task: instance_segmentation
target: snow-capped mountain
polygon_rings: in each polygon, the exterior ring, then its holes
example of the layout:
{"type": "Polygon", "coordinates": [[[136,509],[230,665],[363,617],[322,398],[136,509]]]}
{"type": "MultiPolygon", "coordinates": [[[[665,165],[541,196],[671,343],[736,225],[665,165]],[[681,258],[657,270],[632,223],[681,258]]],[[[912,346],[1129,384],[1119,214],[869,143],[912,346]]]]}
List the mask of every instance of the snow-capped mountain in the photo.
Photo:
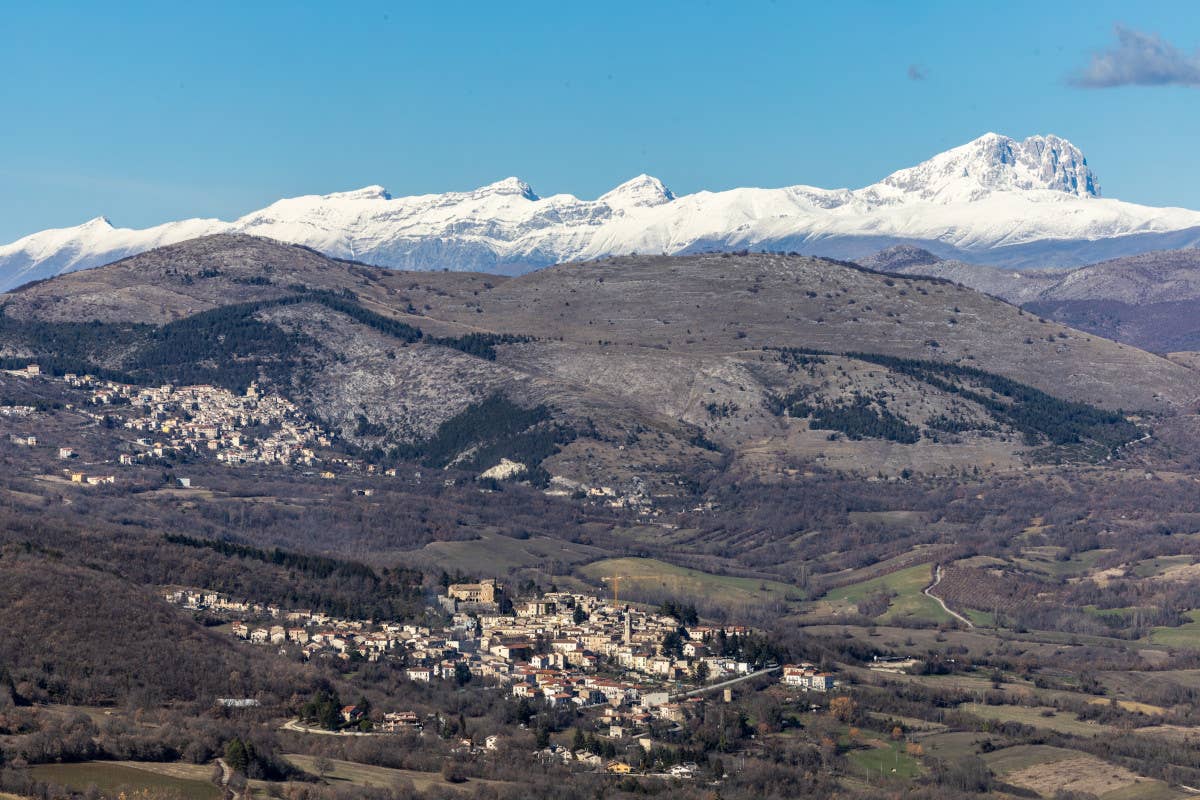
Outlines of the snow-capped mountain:
{"type": "Polygon", "coordinates": [[[161,245],[218,232],[242,232],[309,246],[326,254],[394,268],[521,272],[555,263],[633,252],[680,253],[716,249],[770,249],[856,259],[894,244],[915,244],[943,257],[1015,268],[1072,266],[1152,250],[1200,245],[1200,212],[1174,208],[1155,208],[1101,198],[1099,184],[1078,147],[1056,136],[1034,136],[1023,141],[991,133],[863,188],[830,190],[800,185],[777,189],[746,188],[675,196],[658,179],[642,174],[592,201],[566,194],[538,197],[527,183],[512,177],[472,191],[394,198],[379,185],[342,193],[285,199],[231,222],[197,218],[141,230],[115,228],[101,217],[74,228],[42,231],[0,248],[0,290],[63,272],[102,264],[161,245]]]}
{"type": "Polygon", "coordinates": [[[1069,142],[1056,136],[1034,136],[1020,143],[1006,136],[988,134],[968,144],[940,154],[917,166],[895,172],[881,183],[910,197],[914,195],[924,200],[945,204],[977,201],[996,191],[1026,191],[1048,189],[1083,198],[1100,197],[1100,188],[1081,151],[1069,142]]]}

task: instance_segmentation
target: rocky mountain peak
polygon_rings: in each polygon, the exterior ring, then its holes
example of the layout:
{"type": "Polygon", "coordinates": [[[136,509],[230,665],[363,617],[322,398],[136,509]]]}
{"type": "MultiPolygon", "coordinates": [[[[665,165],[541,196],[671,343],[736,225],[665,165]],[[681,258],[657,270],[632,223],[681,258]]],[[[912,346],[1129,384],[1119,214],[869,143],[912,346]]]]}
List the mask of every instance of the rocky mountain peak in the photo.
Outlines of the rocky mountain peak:
{"type": "Polygon", "coordinates": [[[644,173],[621,184],[600,197],[599,201],[605,203],[614,208],[637,207],[651,207],[673,201],[676,197],[659,179],[644,173]]]}
{"type": "Polygon", "coordinates": [[[326,196],[326,199],[349,200],[391,200],[392,196],[385,187],[378,185],[371,185],[356,190],[334,193],[326,196]]]}
{"type": "Polygon", "coordinates": [[[509,177],[477,189],[475,194],[484,195],[509,196],[519,196],[531,201],[535,201],[540,199],[528,183],[516,177],[509,177]]]}
{"type": "Polygon", "coordinates": [[[995,133],[988,133],[964,145],[953,148],[913,167],[897,171],[883,181],[882,185],[922,199],[945,203],[973,201],[998,191],[1052,190],[1083,198],[1100,196],[1099,183],[1079,148],[1057,135],[1033,136],[1021,141],[995,133]]]}

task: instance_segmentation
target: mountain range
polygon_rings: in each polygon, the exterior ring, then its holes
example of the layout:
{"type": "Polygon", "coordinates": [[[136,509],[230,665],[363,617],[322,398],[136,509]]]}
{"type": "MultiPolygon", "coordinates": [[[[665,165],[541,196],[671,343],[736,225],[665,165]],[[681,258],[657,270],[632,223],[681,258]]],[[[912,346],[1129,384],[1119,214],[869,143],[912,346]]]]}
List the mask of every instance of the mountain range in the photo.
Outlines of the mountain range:
{"type": "Polygon", "coordinates": [[[911,246],[894,246],[858,262],[869,268],[905,275],[921,275],[949,280],[1003,299],[1038,314],[1082,330],[1156,352],[1200,351],[1200,250],[1190,249],[1149,252],[1066,270],[1038,270],[1020,271],[939,258],[926,250],[911,246]]]}
{"type": "Polygon", "coordinates": [[[416,270],[462,270],[517,274],[558,263],[629,254],[686,254],[717,250],[770,250],[858,259],[895,244],[919,246],[940,258],[1012,268],[1069,267],[1147,251],[1190,247],[1200,243],[1200,212],[1138,205],[1102,197],[1098,180],[1079,148],[1058,136],[1034,136],[1021,141],[992,132],[861,189],[824,189],[800,185],[775,189],[741,188],[676,196],[658,179],[642,174],[592,201],[563,193],[540,198],[526,182],[512,177],[472,191],[393,198],[383,187],[284,199],[235,220],[189,219],[142,229],[117,228],[102,216],[75,227],[42,231],[0,247],[0,290],[65,272],[94,267],[156,247],[217,233],[247,233],[312,248],[327,255],[390,268],[416,270]]]}

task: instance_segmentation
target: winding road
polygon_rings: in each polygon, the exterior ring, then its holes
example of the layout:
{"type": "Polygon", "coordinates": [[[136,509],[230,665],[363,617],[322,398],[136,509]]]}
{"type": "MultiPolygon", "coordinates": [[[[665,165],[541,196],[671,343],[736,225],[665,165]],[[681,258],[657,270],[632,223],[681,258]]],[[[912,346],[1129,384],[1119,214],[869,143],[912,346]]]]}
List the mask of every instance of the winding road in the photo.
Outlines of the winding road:
{"type": "Polygon", "coordinates": [[[943,599],[932,593],[932,590],[942,581],[942,567],[938,564],[935,569],[935,576],[933,582],[923,590],[924,594],[937,602],[945,612],[961,622],[969,629],[973,629],[975,626],[969,619],[948,607],[943,599]]]}
{"type": "Polygon", "coordinates": [[[361,731],[331,730],[303,725],[299,719],[292,719],[280,726],[280,729],[300,733],[332,736],[349,737],[381,736],[386,734],[381,732],[371,731],[361,731]]]}

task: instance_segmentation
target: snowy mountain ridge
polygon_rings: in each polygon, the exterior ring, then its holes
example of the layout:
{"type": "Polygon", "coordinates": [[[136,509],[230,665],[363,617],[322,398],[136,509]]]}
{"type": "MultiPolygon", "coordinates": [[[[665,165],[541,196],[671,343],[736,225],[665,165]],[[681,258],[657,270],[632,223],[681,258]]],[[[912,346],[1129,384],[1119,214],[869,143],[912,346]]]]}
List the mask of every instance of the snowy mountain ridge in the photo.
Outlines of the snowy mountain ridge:
{"type": "Polygon", "coordinates": [[[860,189],[824,189],[800,185],[776,189],[743,188],[676,196],[658,179],[643,174],[590,201],[562,193],[540,198],[527,183],[513,177],[470,191],[393,198],[382,186],[284,199],[232,221],[190,219],[139,230],[113,227],[103,216],[72,228],[42,231],[0,247],[0,290],[68,271],[96,266],[159,246],[213,233],[241,232],[308,246],[329,255],[394,268],[521,272],[555,263],[630,253],[682,253],[716,249],[784,250],[853,259],[895,244],[916,244],[942,257],[1014,267],[1064,267],[1151,250],[1194,246],[1200,242],[1200,212],[1174,208],[1155,208],[1101,198],[1099,183],[1080,150],[1060,136],[1035,136],[1021,141],[991,133],[860,189]]]}

